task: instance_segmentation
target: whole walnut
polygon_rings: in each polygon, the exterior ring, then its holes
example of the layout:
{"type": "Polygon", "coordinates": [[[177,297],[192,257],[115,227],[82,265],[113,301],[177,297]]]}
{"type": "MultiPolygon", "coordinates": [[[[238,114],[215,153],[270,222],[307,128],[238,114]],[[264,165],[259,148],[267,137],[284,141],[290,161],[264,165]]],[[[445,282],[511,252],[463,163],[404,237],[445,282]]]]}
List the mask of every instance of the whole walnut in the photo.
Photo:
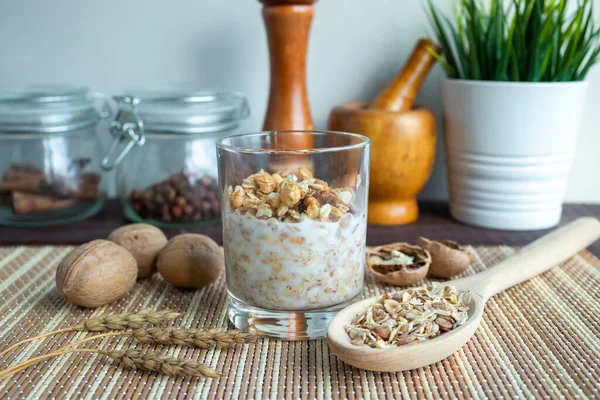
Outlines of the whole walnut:
{"type": "Polygon", "coordinates": [[[138,267],[138,278],[145,278],[151,276],[156,270],[156,261],[159,253],[167,242],[167,238],[161,230],[149,224],[138,223],[123,226],[117,229],[110,234],[107,239],[121,246],[131,253],[132,256],[136,259],[138,267]]]}
{"type": "Polygon", "coordinates": [[[212,283],[220,276],[224,269],[224,257],[223,250],[210,238],[206,236],[198,234],[181,234],[170,239],[158,256],[157,265],[158,271],[164,279],[175,286],[189,288],[202,288],[212,283]]]}
{"type": "Polygon", "coordinates": [[[68,303],[85,307],[98,307],[115,301],[127,295],[136,282],[138,270],[136,260],[128,251],[112,242],[105,240],[96,240],[77,247],[66,256],[58,266],[56,274],[56,282],[57,288],[64,296],[68,303]]]}

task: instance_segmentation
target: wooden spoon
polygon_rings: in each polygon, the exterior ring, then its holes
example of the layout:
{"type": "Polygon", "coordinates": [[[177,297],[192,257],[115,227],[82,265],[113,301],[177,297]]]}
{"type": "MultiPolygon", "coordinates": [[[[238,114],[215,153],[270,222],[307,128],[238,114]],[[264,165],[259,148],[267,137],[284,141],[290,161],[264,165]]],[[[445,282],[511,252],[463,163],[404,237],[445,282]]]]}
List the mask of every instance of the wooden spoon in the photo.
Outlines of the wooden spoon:
{"type": "Polygon", "coordinates": [[[539,275],[585,248],[600,237],[600,223],[596,218],[584,217],[558,229],[530,244],[492,268],[472,276],[448,282],[459,290],[470,290],[474,293],[469,304],[468,319],[463,325],[433,339],[392,348],[378,349],[367,346],[356,346],[351,344],[350,339],[344,328],[358,315],[364,313],[380,296],[368,298],[347,307],[338,313],[330,323],[327,333],[327,339],[331,352],[345,362],[355,367],[367,370],[387,372],[408,370],[425,366],[442,360],[460,349],[474,334],[482,319],[484,307],[488,299],[501,291],[539,275]]]}

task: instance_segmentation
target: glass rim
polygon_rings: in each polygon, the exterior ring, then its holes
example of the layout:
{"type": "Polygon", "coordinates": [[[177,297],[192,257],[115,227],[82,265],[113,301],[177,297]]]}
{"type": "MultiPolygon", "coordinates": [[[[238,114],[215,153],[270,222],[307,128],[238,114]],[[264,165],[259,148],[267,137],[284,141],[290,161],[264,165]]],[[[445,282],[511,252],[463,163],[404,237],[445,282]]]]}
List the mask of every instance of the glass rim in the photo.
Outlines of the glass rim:
{"type": "Polygon", "coordinates": [[[272,130],[250,133],[245,133],[228,136],[217,141],[216,145],[218,149],[222,149],[239,153],[252,154],[305,154],[324,153],[342,151],[364,148],[368,147],[372,141],[369,138],[361,134],[338,131],[320,130],[272,130]],[[330,147],[317,147],[302,149],[270,149],[236,146],[224,143],[228,140],[241,137],[257,137],[269,135],[275,133],[297,133],[324,134],[352,137],[361,140],[357,143],[347,145],[330,147]]]}

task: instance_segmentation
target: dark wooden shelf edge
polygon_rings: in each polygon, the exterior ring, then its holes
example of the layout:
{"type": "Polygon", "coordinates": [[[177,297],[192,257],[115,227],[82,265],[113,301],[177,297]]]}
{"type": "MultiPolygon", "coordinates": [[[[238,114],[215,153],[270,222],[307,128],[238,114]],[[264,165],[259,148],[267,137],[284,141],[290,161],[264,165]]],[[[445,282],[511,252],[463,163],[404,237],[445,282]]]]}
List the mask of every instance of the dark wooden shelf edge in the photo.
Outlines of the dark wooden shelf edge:
{"type": "MultiPolygon", "coordinates": [[[[395,242],[405,242],[414,243],[418,236],[424,236],[431,239],[450,239],[463,244],[480,245],[499,245],[522,246],[536,239],[550,230],[530,231],[506,231],[486,229],[462,224],[452,219],[449,214],[446,202],[420,202],[420,216],[418,221],[412,224],[396,226],[368,226],[367,243],[373,245],[395,242]]],[[[24,228],[0,227],[0,246],[27,245],[31,246],[54,245],[75,245],[96,239],[105,238],[112,230],[129,222],[124,219],[118,201],[109,201],[102,212],[88,220],[61,226],[38,228],[24,228]]],[[[564,208],[561,225],[583,216],[589,216],[600,218],[600,204],[566,204],[564,208]]],[[[206,234],[222,244],[222,234],[220,225],[182,229],[165,229],[165,234],[170,237],[187,232],[206,234]]],[[[600,240],[588,248],[596,255],[600,257],[600,240]]]]}

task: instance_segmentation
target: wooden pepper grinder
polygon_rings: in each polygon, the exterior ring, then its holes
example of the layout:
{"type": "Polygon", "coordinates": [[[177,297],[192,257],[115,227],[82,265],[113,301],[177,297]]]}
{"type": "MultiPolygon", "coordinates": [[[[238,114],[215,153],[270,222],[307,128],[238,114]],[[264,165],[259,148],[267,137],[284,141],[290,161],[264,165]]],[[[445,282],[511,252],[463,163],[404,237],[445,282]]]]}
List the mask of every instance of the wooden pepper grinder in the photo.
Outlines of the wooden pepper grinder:
{"type": "MultiPolygon", "coordinates": [[[[317,0],[259,0],[264,4],[263,16],[269,44],[270,62],[270,88],[268,106],[264,122],[263,129],[267,131],[286,130],[314,130],[308,99],[306,84],[306,60],[309,35],[314,11],[314,4],[317,0]]],[[[313,144],[312,136],[301,132],[291,135],[286,135],[284,141],[279,138],[278,147],[288,149],[302,149],[311,148],[313,144]]]]}
{"type": "Polygon", "coordinates": [[[439,53],[439,46],[427,39],[421,39],[404,67],[391,84],[379,94],[371,104],[351,103],[334,108],[329,116],[329,129],[363,134],[372,140],[371,151],[370,178],[368,222],[373,224],[390,225],[410,223],[418,219],[418,209],[416,197],[430,176],[435,156],[436,131],[435,118],[430,111],[413,107],[413,103],[420,87],[435,62],[434,57],[427,51],[428,47],[439,53]]]}

